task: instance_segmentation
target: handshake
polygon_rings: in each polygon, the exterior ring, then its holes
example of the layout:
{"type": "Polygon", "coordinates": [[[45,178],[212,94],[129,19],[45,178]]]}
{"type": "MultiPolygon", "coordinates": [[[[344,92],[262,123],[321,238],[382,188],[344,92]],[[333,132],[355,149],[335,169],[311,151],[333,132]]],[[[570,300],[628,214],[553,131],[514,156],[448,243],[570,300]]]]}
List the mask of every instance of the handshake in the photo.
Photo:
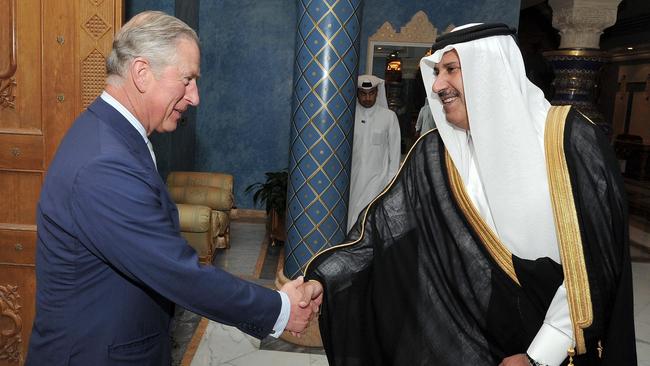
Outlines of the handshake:
{"type": "Polygon", "coordinates": [[[290,331],[292,335],[300,337],[315,314],[319,313],[319,308],[322,302],[323,294],[323,287],[319,282],[312,280],[305,282],[302,275],[296,279],[285,284],[280,290],[288,295],[291,304],[290,315],[285,330],[290,331]]]}

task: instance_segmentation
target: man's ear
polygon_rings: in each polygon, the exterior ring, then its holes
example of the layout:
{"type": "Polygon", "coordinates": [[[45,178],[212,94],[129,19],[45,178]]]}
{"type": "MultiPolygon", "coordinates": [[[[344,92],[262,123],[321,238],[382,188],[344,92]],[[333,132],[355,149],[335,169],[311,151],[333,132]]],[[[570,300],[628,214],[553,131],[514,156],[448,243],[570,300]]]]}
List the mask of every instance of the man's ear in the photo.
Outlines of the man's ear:
{"type": "Polygon", "coordinates": [[[147,59],[140,57],[136,57],[131,63],[129,71],[132,80],[137,89],[142,93],[143,93],[147,90],[153,76],[151,68],[151,65],[147,59]]]}

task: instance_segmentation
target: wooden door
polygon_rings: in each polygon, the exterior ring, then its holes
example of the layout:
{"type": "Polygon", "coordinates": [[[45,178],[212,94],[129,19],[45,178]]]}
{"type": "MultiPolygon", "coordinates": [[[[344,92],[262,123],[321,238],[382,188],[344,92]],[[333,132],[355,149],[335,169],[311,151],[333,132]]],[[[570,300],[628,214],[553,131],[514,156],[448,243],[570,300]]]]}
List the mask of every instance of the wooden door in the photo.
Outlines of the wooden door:
{"type": "Polygon", "coordinates": [[[105,77],[104,59],[110,49],[113,36],[123,21],[122,0],[0,0],[0,366],[24,364],[34,313],[36,225],[36,207],[44,175],[60,141],[74,119],[103,89],[105,77]]]}

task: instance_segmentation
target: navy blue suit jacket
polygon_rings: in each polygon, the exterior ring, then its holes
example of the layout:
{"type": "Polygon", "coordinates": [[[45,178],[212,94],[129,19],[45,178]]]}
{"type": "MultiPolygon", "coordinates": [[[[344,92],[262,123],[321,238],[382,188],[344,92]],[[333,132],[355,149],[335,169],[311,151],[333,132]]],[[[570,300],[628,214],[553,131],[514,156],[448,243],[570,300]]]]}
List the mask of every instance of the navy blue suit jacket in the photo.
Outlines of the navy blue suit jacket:
{"type": "Polygon", "coordinates": [[[214,267],[199,265],[196,253],[179,234],[178,212],[155,168],[143,138],[131,124],[109,104],[98,98],[75,122],[64,138],[48,171],[42,190],[37,212],[38,238],[36,260],[36,313],[27,358],[27,365],[170,365],[169,326],[175,303],[196,313],[224,324],[232,325],[260,339],[269,334],[280,312],[281,300],[278,293],[242,280],[214,267]]]}

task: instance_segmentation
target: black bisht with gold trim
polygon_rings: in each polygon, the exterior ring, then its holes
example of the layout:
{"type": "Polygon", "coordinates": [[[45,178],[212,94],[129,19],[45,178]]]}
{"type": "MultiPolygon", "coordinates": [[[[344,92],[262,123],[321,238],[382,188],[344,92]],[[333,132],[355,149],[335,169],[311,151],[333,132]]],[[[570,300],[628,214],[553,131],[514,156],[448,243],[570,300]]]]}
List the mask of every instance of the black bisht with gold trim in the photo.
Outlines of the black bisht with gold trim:
{"type": "MultiPolygon", "coordinates": [[[[526,260],[494,251],[490,239],[467,206],[462,203],[464,193],[438,133],[434,130],[421,137],[412,149],[395,179],[383,193],[364,210],[344,243],[321,253],[308,265],[306,278],[320,281],[326,289],[320,319],[320,329],[330,365],[498,365],[504,357],[525,352],[540,327],[557,288],[564,280],[563,267],[548,258],[526,260]]],[[[570,188],[568,193],[574,201],[582,252],[588,278],[588,301],[591,308],[591,323],[583,329],[586,352],[573,358],[574,365],[636,365],[631,273],[628,241],[627,210],[622,179],[609,144],[599,130],[579,113],[571,109],[557,144],[563,148],[570,188]]]]}

